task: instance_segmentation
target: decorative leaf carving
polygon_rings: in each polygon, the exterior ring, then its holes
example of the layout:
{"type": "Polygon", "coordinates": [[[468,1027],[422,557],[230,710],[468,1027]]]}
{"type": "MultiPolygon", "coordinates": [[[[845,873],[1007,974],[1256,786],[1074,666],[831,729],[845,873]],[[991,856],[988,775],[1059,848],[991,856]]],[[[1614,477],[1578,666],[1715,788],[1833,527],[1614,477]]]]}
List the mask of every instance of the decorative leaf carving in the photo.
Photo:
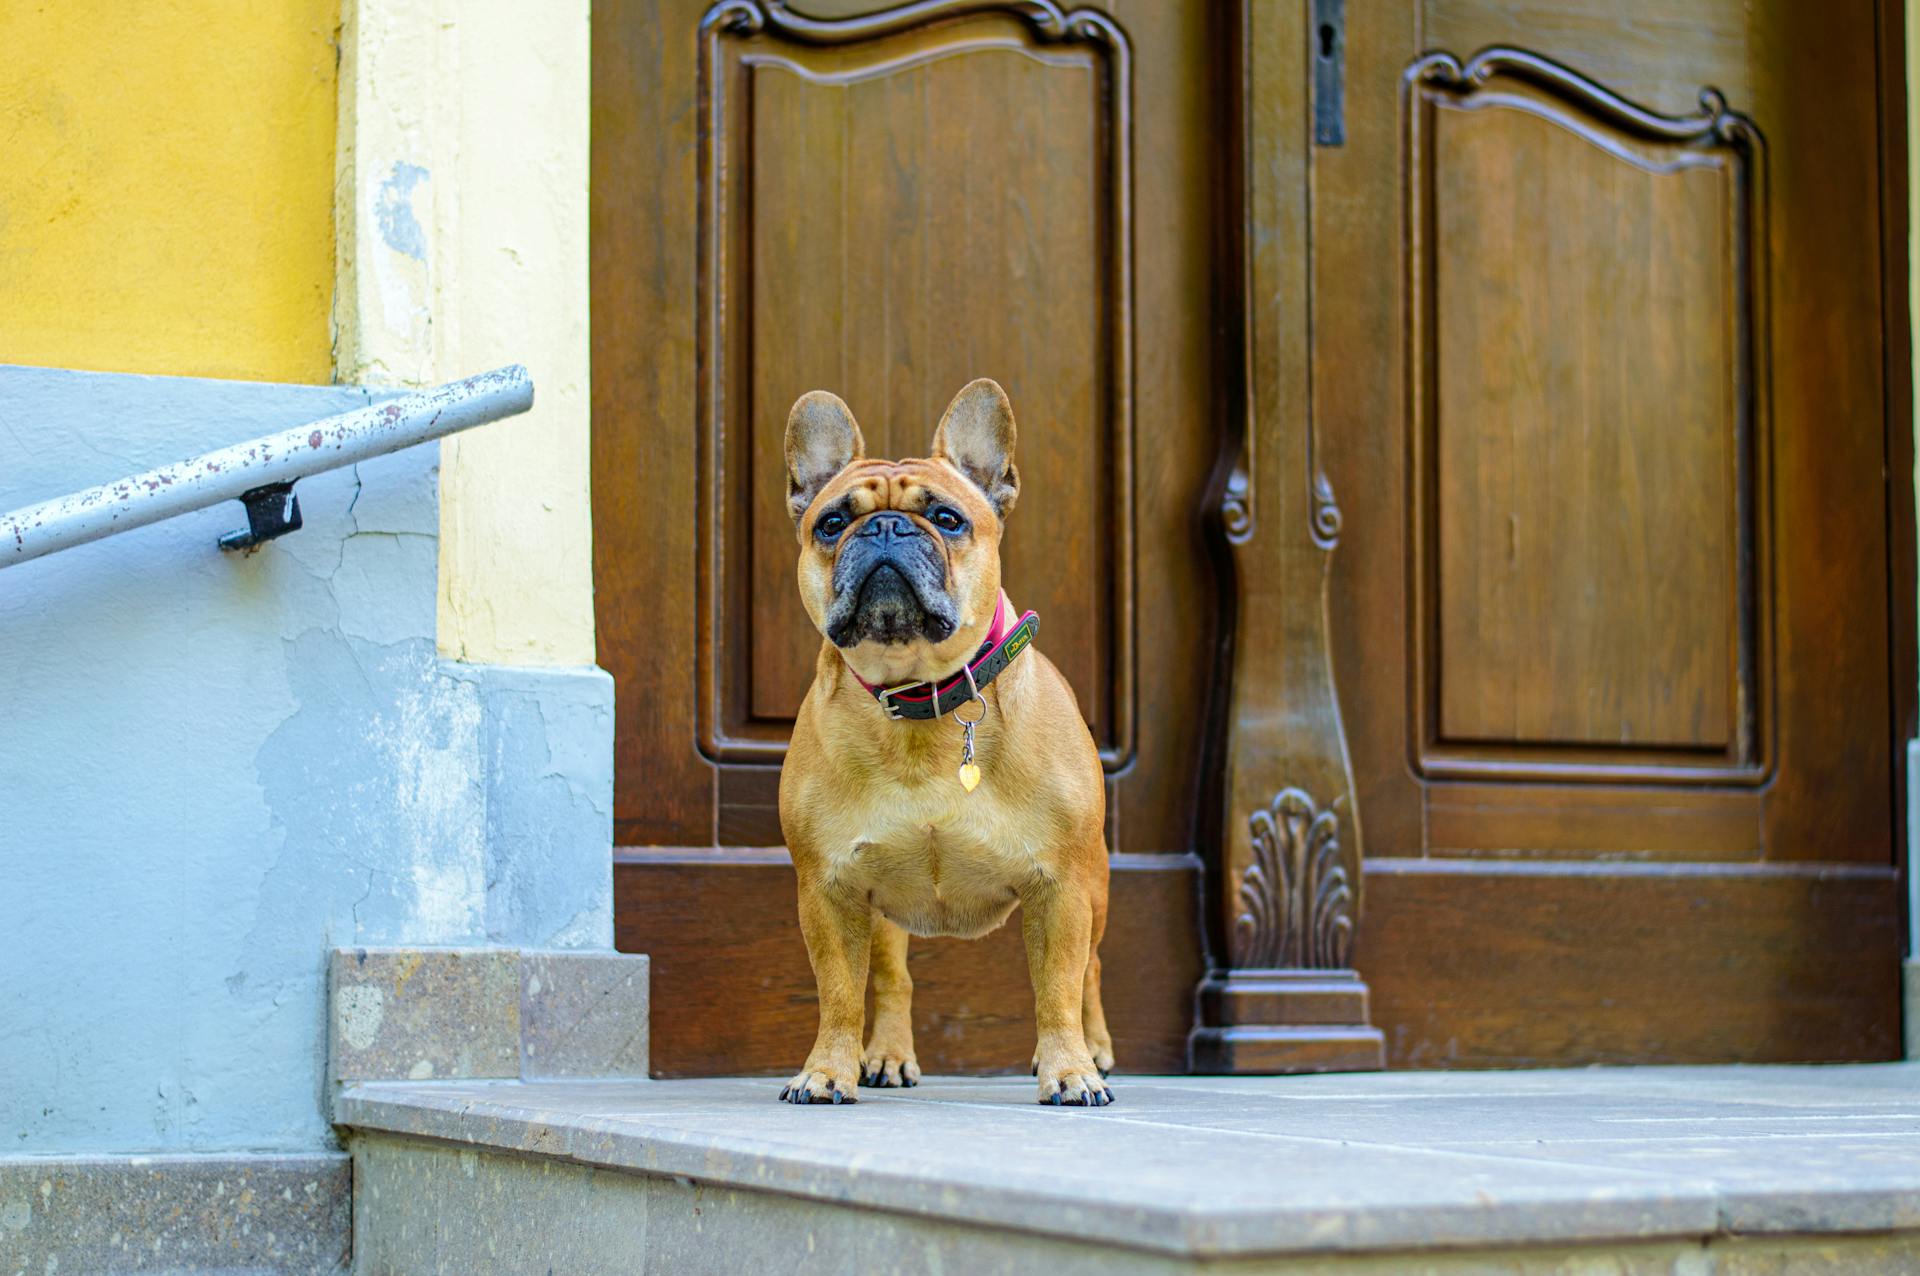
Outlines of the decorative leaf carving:
{"type": "Polygon", "coordinates": [[[1238,894],[1240,911],[1235,920],[1231,943],[1233,965],[1238,968],[1296,968],[1339,969],[1348,966],[1354,925],[1352,880],[1340,840],[1340,823],[1336,808],[1321,809],[1307,793],[1294,787],[1280,791],[1267,808],[1254,811],[1248,820],[1253,856],[1241,879],[1238,894]]]}

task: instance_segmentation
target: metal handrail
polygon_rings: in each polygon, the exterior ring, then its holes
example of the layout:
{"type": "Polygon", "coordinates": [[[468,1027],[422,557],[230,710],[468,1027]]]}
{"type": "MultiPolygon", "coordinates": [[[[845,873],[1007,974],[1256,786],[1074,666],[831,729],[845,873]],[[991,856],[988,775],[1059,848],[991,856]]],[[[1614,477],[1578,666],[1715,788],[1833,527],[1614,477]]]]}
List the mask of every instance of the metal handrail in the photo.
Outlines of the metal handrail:
{"type": "Polygon", "coordinates": [[[532,406],[534,389],[526,368],[514,365],[221,449],[191,459],[0,515],[0,568],[238,498],[246,505],[249,527],[220,538],[223,549],[245,549],[298,528],[302,521],[292,485],[298,480],[527,411],[532,406]]]}

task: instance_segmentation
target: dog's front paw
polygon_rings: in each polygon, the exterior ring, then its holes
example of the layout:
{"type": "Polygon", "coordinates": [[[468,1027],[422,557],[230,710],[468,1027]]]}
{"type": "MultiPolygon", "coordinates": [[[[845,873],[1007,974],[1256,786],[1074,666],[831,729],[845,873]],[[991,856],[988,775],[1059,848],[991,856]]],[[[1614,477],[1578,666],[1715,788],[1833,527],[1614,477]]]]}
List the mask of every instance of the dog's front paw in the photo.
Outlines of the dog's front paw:
{"type": "Polygon", "coordinates": [[[1112,1091],[1090,1059],[1083,1059],[1058,1069],[1043,1066],[1039,1068],[1039,1104],[1055,1106],[1103,1107],[1116,1102],[1112,1091]]]}
{"type": "Polygon", "coordinates": [[[809,1104],[849,1104],[858,1102],[851,1079],[843,1080],[820,1070],[802,1070],[783,1087],[779,1095],[780,1100],[798,1105],[809,1104]]]}
{"type": "Polygon", "coordinates": [[[896,1052],[870,1047],[861,1067],[860,1085],[879,1088],[912,1087],[917,1085],[921,1077],[921,1071],[916,1060],[910,1053],[903,1056],[896,1052]]]}

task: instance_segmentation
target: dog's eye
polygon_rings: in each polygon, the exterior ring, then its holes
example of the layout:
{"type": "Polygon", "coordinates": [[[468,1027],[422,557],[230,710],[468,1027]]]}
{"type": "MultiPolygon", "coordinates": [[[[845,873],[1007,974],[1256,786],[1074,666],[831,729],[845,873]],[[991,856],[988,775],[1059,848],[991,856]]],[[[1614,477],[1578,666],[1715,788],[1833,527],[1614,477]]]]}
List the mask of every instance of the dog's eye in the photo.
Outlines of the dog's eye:
{"type": "Polygon", "coordinates": [[[816,522],[815,534],[824,539],[834,539],[847,526],[848,520],[845,514],[838,511],[831,511],[824,515],[816,522]]]}
{"type": "Polygon", "coordinates": [[[948,507],[938,507],[928,516],[935,526],[946,532],[957,532],[965,528],[967,522],[959,513],[948,507]]]}

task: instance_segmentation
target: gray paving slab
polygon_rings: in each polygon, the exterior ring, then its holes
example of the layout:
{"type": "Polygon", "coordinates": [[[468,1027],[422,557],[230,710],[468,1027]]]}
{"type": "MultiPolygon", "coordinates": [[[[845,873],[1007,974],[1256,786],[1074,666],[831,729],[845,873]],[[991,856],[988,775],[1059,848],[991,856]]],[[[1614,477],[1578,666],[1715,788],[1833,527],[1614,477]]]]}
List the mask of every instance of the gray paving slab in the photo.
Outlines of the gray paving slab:
{"type": "Polygon", "coordinates": [[[1751,1232],[1831,1233],[1920,1229],[1920,1065],[1826,1068],[1639,1069],[1252,1079],[1128,1078],[1114,1109],[1071,1112],[1032,1105],[1030,1081],[934,1079],[911,1091],[864,1092],[858,1106],[798,1108],[773,1102],[778,1081],[362,1084],[343,1094],[339,1118],[350,1126],[540,1154],[596,1165],[1057,1235],[1097,1235],[1112,1242],[1193,1256],[1632,1239],[1751,1232]]]}
{"type": "Polygon", "coordinates": [[[627,1088],[597,1083],[409,1087],[364,1085],[343,1096],[340,1118],[349,1125],[557,1156],[582,1162],[1052,1234],[1102,1237],[1112,1242],[1196,1255],[1289,1251],[1396,1248],[1410,1243],[1473,1244],[1691,1234],[1711,1229],[1714,1211],[1704,1186],[1676,1178],[1567,1166],[1551,1172],[1511,1159],[1115,1121],[1101,1111],[1070,1112],[1021,1102],[987,1105],[875,1097],[848,1108],[797,1108],[774,1103],[760,1082],[655,1082],[627,1088]]]}
{"type": "MultiPolygon", "coordinates": [[[[1920,1067],[1807,1069],[1643,1069],[1498,1075],[1492,1087],[1459,1077],[1338,1079],[1246,1085],[1184,1079],[1148,1086],[1117,1120],[1285,1137],[1332,1136],[1348,1143],[1505,1157],[1541,1163],[1656,1174],[1711,1184],[1721,1230],[1744,1233],[1920,1229],[1920,1067]]],[[[987,1101],[992,1091],[980,1089],[960,1101],[987,1101]]]]}

